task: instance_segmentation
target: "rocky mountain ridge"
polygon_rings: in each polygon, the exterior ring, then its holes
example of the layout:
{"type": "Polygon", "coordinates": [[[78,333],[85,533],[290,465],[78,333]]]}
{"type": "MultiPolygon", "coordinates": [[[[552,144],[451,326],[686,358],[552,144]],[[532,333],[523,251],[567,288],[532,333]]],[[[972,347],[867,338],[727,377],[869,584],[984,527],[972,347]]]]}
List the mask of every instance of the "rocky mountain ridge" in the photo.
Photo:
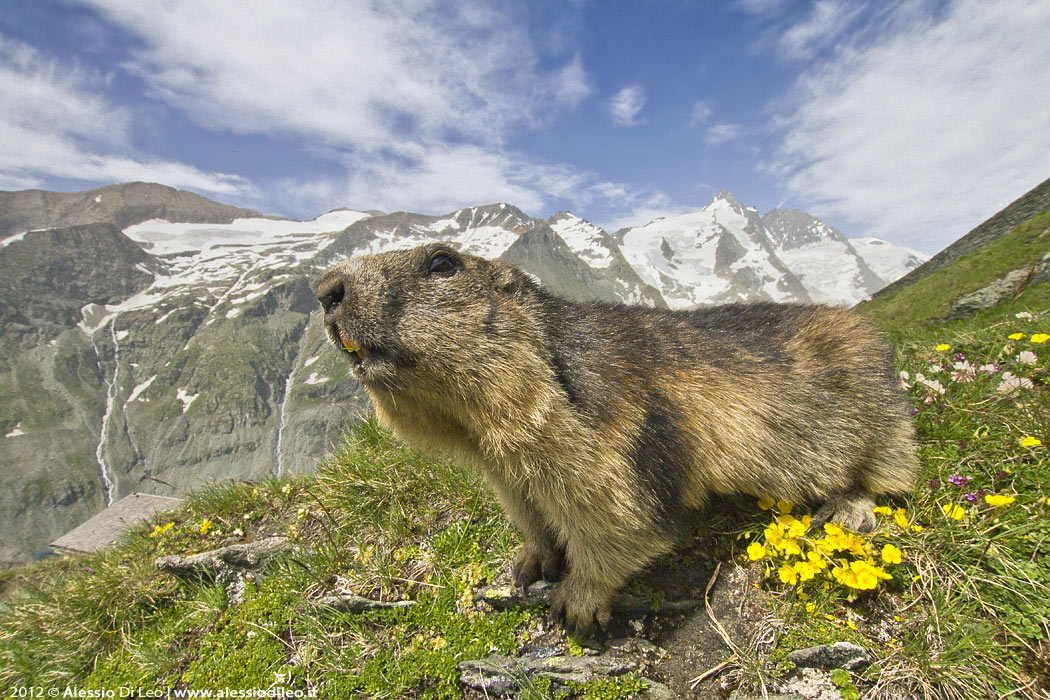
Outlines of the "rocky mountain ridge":
{"type": "Polygon", "coordinates": [[[538,277],[549,289],[570,298],[671,306],[741,299],[812,300],[806,277],[778,256],[801,236],[784,224],[774,236],[756,212],[721,194],[699,213],[611,234],[567,212],[539,221],[506,203],[471,207],[441,216],[336,210],[307,222],[271,218],[158,185],[135,183],[78,193],[0,193],[0,221],[6,234],[0,243],[0,445],[0,562],[19,562],[109,503],[135,490],[175,496],[206,481],[254,479],[271,473],[310,471],[365,401],[324,336],[311,283],[331,264],[350,255],[446,239],[467,252],[509,260],[538,277]]]}

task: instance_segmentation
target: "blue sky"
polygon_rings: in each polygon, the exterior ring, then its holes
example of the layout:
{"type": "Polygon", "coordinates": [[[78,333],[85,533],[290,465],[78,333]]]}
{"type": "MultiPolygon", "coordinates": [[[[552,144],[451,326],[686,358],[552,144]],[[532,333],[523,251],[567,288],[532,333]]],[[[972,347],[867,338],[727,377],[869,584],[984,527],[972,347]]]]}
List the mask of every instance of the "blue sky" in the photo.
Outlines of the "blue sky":
{"type": "Polygon", "coordinates": [[[540,218],[568,209],[610,230],[699,208],[722,188],[763,212],[776,207],[805,209],[852,237],[873,235],[932,254],[1050,175],[1050,2],[1013,0],[940,2],[815,0],[462,2],[305,0],[294,2],[88,0],[63,2],[0,0],[0,189],[75,190],[130,180],[156,181],[269,213],[307,219],[336,207],[439,214],[467,205],[507,201],[540,218]]]}

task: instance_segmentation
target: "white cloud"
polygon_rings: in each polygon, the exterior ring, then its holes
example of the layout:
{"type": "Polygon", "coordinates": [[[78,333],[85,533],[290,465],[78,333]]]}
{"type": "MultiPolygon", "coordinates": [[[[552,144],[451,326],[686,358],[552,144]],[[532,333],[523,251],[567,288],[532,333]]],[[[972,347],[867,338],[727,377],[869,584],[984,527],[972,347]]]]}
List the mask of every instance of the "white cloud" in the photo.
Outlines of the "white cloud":
{"type": "Polygon", "coordinates": [[[847,3],[843,0],[819,0],[814,5],[810,16],[804,21],[794,25],[784,32],[779,41],[780,48],[789,58],[800,59],[809,58],[819,49],[830,45],[841,36],[862,10],[859,5],[847,3]]]}
{"type": "Polygon", "coordinates": [[[690,116],[689,127],[697,127],[707,122],[713,114],[713,109],[709,102],[701,100],[694,103],[690,116]]]}
{"type": "Polygon", "coordinates": [[[581,56],[577,54],[572,62],[567,65],[552,79],[555,86],[555,94],[559,101],[574,107],[591,94],[592,90],[588,82],[586,72],[582,64],[581,56]]]}
{"type": "Polygon", "coordinates": [[[960,0],[935,17],[921,8],[901,17],[868,45],[840,50],[832,60],[807,70],[795,86],[792,103],[779,118],[784,137],[768,171],[781,178],[788,191],[819,216],[849,221],[852,235],[873,235],[930,252],[937,251],[1050,175],[1050,70],[1050,46],[1044,29],[1050,25],[1050,4],[1007,0],[993,3],[960,0]]]}
{"type": "Polygon", "coordinates": [[[712,125],[706,129],[704,136],[705,143],[712,146],[719,145],[739,138],[745,131],[742,125],[734,123],[718,123],[712,125]]]}
{"type": "Polygon", "coordinates": [[[6,187],[38,186],[44,176],[106,182],[136,180],[159,181],[178,187],[187,187],[214,193],[231,194],[243,191],[246,183],[236,176],[204,172],[192,166],[136,153],[131,144],[131,116],[126,109],[116,106],[101,95],[108,77],[45,59],[38,51],[24,44],[0,38],[0,93],[5,96],[4,109],[0,111],[0,184],[6,187]]]}
{"type": "Polygon", "coordinates": [[[144,41],[127,66],[146,81],[150,92],[204,126],[247,133],[294,134],[330,145],[376,150],[400,146],[406,139],[418,143],[455,138],[487,143],[500,142],[512,126],[534,124],[559,108],[575,105],[590,92],[579,56],[554,71],[543,72],[528,37],[511,20],[492,9],[473,3],[431,3],[420,0],[402,0],[373,4],[312,1],[295,3],[217,2],[202,0],[157,5],[125,0],[89,0],[111,18],[144,41]]]}
{"type": "Polygon", "coordinates": [[[609,104],[609,114],[615,124],[628,127],[640,124],[639,115],[645,104],[645,97],[643,88],[639,85],[632,85],[623,88],[612,97],[609,104]]]}
{"type": "Polygon", "coordinates": [[[417,0],[397,0],[381,3],[335,3],[316,0],[295,3],[215,2],[204,0],[145,5],[133,0],[85,0],[142,41],[123,67],[143,79],[149,96],[162,100],[205,129],[288,138],[320,157],[347,167],[346,180],[328,188],[311,181],[288,187],[284,198],[298,196],[316,206],[324,196],[340,197],[321,206],[351,205],[389,209],[441,210],[484,201],[508,200],[525,207],[556,196],[567,180],[562,166],[539,163],[508,150],[506,144],[517,130],[541,127],[590,96],[591,88],[579,53],[550,68],[543,68],[535,46],[508,6],[417,0]]]}

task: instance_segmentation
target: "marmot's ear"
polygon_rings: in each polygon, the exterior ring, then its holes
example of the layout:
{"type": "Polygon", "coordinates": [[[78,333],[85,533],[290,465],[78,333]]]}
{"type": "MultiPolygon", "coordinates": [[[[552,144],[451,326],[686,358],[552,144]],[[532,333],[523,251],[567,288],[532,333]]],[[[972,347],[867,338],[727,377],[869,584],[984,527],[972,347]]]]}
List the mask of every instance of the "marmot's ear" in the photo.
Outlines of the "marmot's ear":
{"type": "Polygon", "coordinates": [[[493,284],[495,289],[500,292],[509,293],[515,293],[521,289],[523,285],[529,282],[527,276],[517,268],[505,262],[499,261],[492,261],[492,266],[493,284]]]}

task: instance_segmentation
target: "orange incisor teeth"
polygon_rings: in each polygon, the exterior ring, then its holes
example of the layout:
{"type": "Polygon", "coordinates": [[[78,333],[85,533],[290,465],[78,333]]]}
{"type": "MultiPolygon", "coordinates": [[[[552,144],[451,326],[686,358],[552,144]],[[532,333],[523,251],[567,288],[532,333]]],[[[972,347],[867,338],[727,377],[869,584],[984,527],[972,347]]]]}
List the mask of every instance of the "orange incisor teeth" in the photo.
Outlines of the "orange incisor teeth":
{"type": "Polygon", "coordinates": [[[356,352],[363,361],[370,353],[368,350],[355,344],[340,328],[338,334],[345,349],[350,352],[356,352]]]}

